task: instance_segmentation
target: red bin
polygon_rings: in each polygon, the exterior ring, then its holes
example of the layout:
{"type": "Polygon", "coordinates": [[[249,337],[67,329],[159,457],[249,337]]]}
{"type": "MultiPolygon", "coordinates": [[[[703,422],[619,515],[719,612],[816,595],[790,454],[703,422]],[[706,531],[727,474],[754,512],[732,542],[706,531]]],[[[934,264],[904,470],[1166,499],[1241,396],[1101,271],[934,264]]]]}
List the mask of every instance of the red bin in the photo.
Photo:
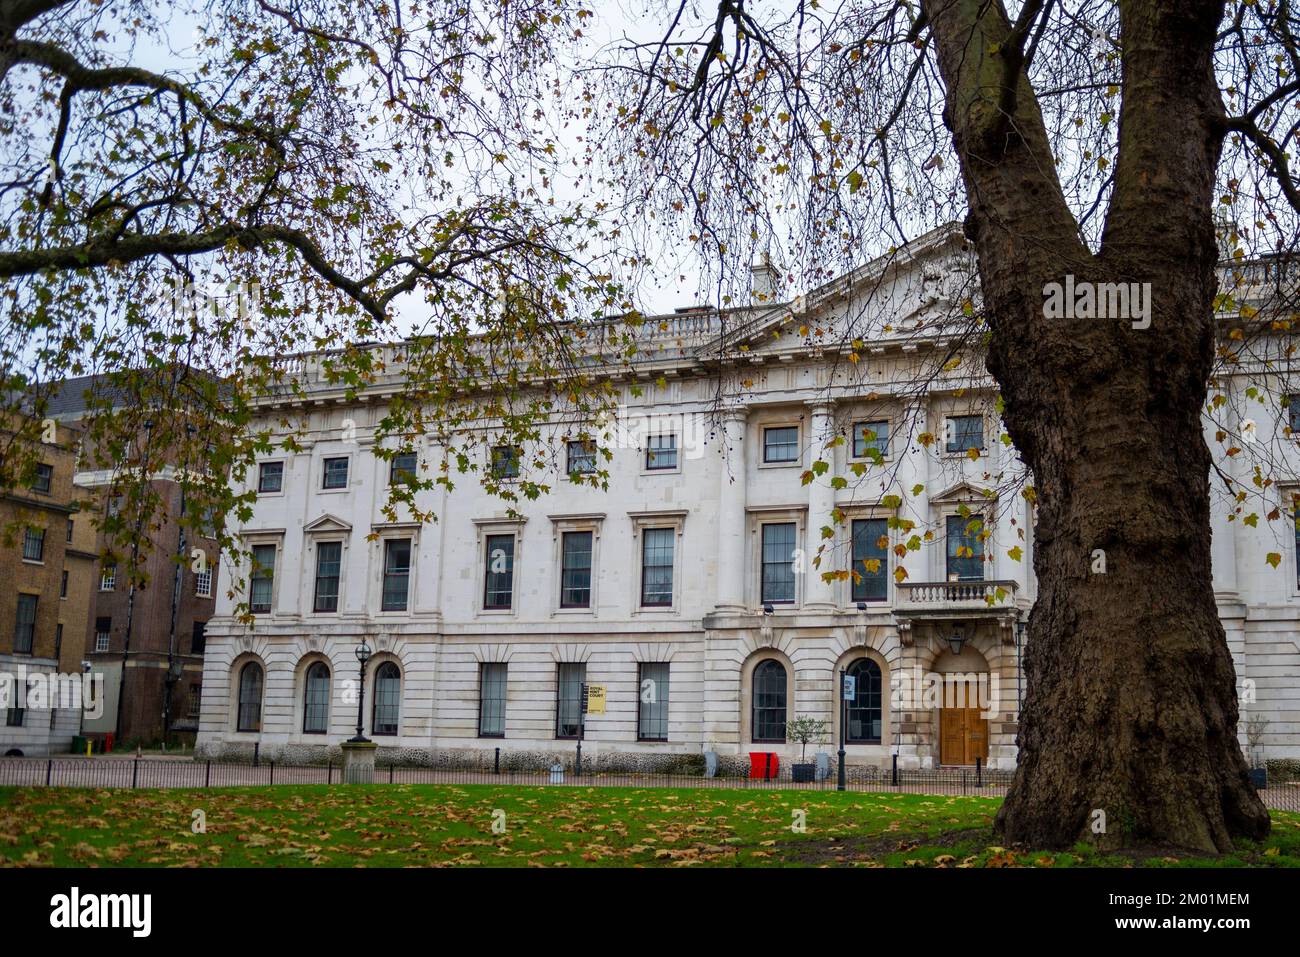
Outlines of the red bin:
{"type": "Polygon", "coordinates": [[[750,752],[751,764],[750,779],[774,779],[778,776],[779,764],[779,759],[777,754],[773,752],[750,752]]]}

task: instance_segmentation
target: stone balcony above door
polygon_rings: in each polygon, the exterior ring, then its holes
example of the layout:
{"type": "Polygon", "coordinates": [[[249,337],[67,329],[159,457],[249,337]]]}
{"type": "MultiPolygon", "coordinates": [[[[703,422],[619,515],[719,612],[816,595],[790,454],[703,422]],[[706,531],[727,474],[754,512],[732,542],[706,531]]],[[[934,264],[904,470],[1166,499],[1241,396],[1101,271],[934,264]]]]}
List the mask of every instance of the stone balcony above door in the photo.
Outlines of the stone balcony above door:
{"type": "Polygon", "coordinates": [[[1003,642],[1013,644],[1015,623],[1028,611],[1029,601],[1020,596],[1020,584],[1012,580],[963,580],[936,582],[904,582],[897,584],[897,595],[893,610],[899,626],[900,636],[904,644],[910,643],[913,621],[937,622],[995,620],[1001,629],[1003,642]]]}

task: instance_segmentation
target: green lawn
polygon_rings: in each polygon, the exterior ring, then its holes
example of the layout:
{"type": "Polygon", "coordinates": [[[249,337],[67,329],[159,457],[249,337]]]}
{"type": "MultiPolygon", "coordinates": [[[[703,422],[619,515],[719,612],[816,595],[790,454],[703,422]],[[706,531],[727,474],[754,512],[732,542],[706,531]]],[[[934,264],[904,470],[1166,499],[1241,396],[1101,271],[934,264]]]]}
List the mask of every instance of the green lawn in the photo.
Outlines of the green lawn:
{"type": "Polygon", "coordinates": [[[0,866],[752,866],[932,866],[1227,865],[1300,866],[1300,814],[1275,812],[1273,832],[1266,843],[1220,859],[1098,855],[1085,844],[1062,854],[998,848],[990,827],[998,798],[758,790],[407,785],[343,786],[306,785],[198,790],[109,790],[0,788],[0,866]],[[194,811],[203,811],[207,831],[193,834],[194,811]],[[504,834],[492,832],[498,812],[503,812],[504,834]]]}

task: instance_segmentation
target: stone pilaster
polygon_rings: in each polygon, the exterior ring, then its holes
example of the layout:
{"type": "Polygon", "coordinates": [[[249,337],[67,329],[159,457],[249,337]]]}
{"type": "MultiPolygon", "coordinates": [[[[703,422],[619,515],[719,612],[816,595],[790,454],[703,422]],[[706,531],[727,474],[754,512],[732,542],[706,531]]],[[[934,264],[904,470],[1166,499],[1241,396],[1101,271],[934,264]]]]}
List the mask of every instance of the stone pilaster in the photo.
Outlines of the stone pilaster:
{"type": "Polygon", "coordinates": [[[829,611],[835,607],[833,583],[823,580],[823,574],[836,568],[840,560],[831,547],[822,553],[819,566],[814,567],[813,562],[823,541],[821,529],[831,523],[831,513],[834,507],[834,490],[830,483],[835,474],[835,448],[826,448],[834,434],[833,404],[829,402],[810,403],[811,415],[807,469],[819,459],[830,462],[831,467],[825,474],[815,477],[808,485],[808,508],[804,549],[806,558],[803,604],[808,611],[829,611]]]}
{"type": "Polygon", "coordinates": [[[745,611],[745,578],[746,508],[747,498],[746,481],[745,422],[748,410],[743,407],[731,407],[723,411],[721,434],[724,460],[720,474],[717,561],[716,570],[718,591],[716,606],[719,612],[738,613],[745,611]]]}
{"type": "MultiPolygon", "coordinates": [[[[929,472],[933,446],[929,450],[916,442],[917,435],[927,431],[927,417],[926,404],[922,401],[910,403],[904,412],[905,431],[893,447],[900,458],[897,468],[897,493],[904,499],[900,517],[917,523],[916,534],[923,535],[931,519],[929,512],[929,472]],[[918,495],[912,492],[918,486],[921,490],[918,495]]],[[[929,567],[931,557],[937,550],[931,546],[914,551],[908,551],[907,555],[895,560],[907,572],[903,582],[920,582],[937,580],[929,567]]],[[[906,540],[911,533],[896,533],[906,540]]]]}

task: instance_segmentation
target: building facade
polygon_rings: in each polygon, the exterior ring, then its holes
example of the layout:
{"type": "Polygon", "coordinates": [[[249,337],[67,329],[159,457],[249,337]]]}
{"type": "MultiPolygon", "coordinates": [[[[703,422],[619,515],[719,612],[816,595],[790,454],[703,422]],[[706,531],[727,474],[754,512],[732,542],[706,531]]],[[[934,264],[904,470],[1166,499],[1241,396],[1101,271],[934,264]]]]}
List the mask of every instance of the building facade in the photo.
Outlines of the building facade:
{"type": "MultiPolygon", "coordinates": [[[[206,628],[214,608],[217,545],[211,537],[183,543],[177,518],[182,510],[180,482],[170,466],[157,471],[151,482],[164,505],[159,521],[151,527],[149,554],[139,559],[150,585],[132,590],[117,564],[101,557],[107,553],[102,534],[99,540],[92,615],[86,633],[86,655],[94,672],[104,677],[108,705],[100,718],[86,718],[82,728],[88,736],[101,737],[111,733],[121,742],[192,742],[197,730],[206,628]],[[196,572],[189,557],[196,546],[208,557],[207,572],[196,572]],[[188,557],[178,568],[178,552],[188,557]]],[[[117,507],[111,473],[81,472],[77,478],[87,486],[91,503],[102,512],[117,507]]]]}
{"type": "Polygon", "coordinates": [[[0,497],[0,527],[5,539],[0,548],[0,620],[6,629],[0,633],[0,687],[5,697],[0,735],[0,755],[42,756],[67,752],[79,730],[87,700],[79,684],[85,672],[85,633],[92,606],[97,559],[95,551],[96,533],[87,515],[78,505],[89,493],[73,484],[79,431],[52,422],[40,450],[35,479],[28,487],[6,490],[0,497]],[[70,680],[51,682],[51,676],[69,676],[70,680]]]}
{"type": "MultiPolygon", "coordinates": [[[[1015,766],[1024,621],[1033,601],[1033,490],[1000,424],[982,361],[968,361],[953,319],[970,311],[972,260],[958,230],[946,228],[793,304],[754,307],[722,315],[692,310],[652,321],[636,368],[609,370],[624,399],[609,435],[608,491],[568,480],[593,468],[591,449],[555,425],[560,459],[543,478],[553,491],[513,512],[468,476],[418,495],[437,523],[394,520],[382,506],[402,468],[437,465],[444,445],[434,435],[420,439],[415,462],[379,458],[372,435],[401,376],[400,346],[383,358],[393,377],[352,399],[322,378],[317,358],[307,356],[294,372],[302,393],[266,397],[264,424],[286,436],[285,421],[296,421],[295,450],[266,456],[249,480],[259,492],[253,516],[239,532],[254,562],[222,569],[223,583],[247,577],[251,626],[235,617],[235,600],[222,594],[207,632],[198,751],[209,757],[269,756],[284,762],[322,760],[356,730],[359,671],[354,652],[363,640],[376,651],[365,668],[364,729],[393,760],[473,765],[499,749],[515,765],[571,760],[579,730],[581,685],[604,685],[608,707],[582,728],[584,759],[608,768],[672,769],[709,751],[742,764],[750,751],[800,757],[786,724],[803,715],[827,721],[826,751],[843,737],[852,764],[905,766],[1015,766]]],[[[1268,533],[1215,511],[1215,587],[1239,675],[1252,690],[1242,711],[1268,718],[1261,745],[1268,757],[1300,757],[1300,601],[1294,543],[1278,568],[1264,562],[1268,533]]],[[[487,443],[484,464],[506,477],[535,468],[533,457],[487,443]]]]}
{"type": "MultiPolygon", "coordinates": [[[[132,589],[124,569],[108,557],[110,550],[103,532],[93,533],[94,568],[92,609],[83,626],[85,655],[95,675],[102,677],[107,703],[101,714],[85,717],[82,732],[96,740],[112,735],[120,743],[192,743],[197,731],[202,681],[206,623],[215,609],[217,543],[212,532],[186,541],[178,518],[187,510],[180,479],[183,464],[164,455],[149,477],[160,504],[159,514],[145,524],[149,550],[139,558],[148,586],[132,589]],[[195,569],[192,554],[197,547],[206,557],[202,572],[195,569]]],[[[93,396],[112,396],[114,406],[131,401],[130,395],[114,393],[101,377],[87,376],[62,382],[47,406],[52,418],[74,424],[87,415],[93,396]]],[[[75,479],[87,502],[87,520],[124,507],[117,470],[92,468],[92,456],[83,453],[75,479]]]]}

